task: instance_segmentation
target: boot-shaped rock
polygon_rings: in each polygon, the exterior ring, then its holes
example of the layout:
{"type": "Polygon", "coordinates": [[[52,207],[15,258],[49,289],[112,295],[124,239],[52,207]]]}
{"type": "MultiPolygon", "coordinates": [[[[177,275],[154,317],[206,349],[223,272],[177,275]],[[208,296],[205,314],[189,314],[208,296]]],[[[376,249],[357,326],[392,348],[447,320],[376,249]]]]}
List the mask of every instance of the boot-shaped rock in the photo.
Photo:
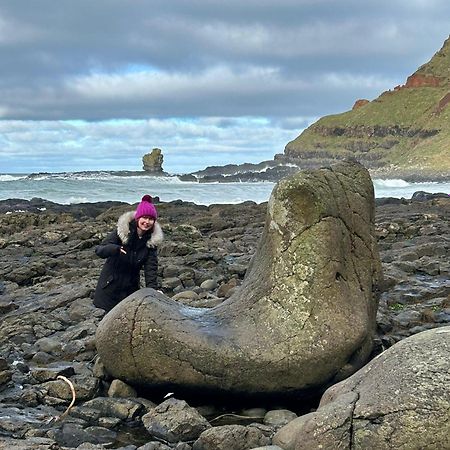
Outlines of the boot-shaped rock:
{"type": "Polygon", "coordinates": [[[377,305],[376,288],[381,272],[374,231],[374,199],[373,186],[367,170],[357,163],[352,162],[313,171],[304,171],[281,180],[274,189],[269,202],[264,231],[241,288],[222,304],[210,309],[185,306],[151,289],[142,289],[121,302],[100,323],[96,336],[98,352],[108,372],[115,377],[133,384],[157,387],[177,387],[257,394],[301,392],[344,378],[363,366],[371,352],[377,305]]]}

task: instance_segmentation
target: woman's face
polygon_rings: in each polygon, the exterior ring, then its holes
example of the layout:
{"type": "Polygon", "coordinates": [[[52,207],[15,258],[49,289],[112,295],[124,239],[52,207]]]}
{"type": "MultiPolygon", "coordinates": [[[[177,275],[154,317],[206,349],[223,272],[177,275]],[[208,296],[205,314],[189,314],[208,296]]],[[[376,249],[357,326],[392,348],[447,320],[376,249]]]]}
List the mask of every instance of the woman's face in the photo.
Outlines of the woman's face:
{"type": "Polygon", "coordinates": [[[155,222],[155,219],[149,216],[143,216],[138,219],[137,226],[143,233],[152,229],[155,222]]]}

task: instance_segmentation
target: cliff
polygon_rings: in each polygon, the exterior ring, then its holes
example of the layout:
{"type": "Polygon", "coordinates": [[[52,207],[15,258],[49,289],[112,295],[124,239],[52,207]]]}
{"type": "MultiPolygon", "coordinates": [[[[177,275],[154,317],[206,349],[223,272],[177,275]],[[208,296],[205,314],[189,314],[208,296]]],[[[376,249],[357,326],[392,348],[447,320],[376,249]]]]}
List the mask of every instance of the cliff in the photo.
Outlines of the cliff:
{"type": "Polygon", "coordinates": [[[283,158],[297,164],[302,168],[314,167],[343,159],[354,158],[361,162],[377,176],[429,179],[450,178],[450,77],[450,37],[430,61],[422,66],[406,80],[405,84],[384,92],[373,101],[357,100],[351,110],[340,114],[323,117],[304,131],[301,135],[286,145],[283,158]]]}

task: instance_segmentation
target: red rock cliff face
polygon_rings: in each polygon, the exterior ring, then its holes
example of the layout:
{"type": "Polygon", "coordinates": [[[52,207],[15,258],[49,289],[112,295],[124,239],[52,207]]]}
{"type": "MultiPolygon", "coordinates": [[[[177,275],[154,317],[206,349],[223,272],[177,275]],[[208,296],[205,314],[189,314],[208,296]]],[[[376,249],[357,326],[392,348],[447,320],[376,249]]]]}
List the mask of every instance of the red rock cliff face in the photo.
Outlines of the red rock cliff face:
{"type": "Polygon", "coordinates": [[[358,109],[359,108],[369,103],[369,100],[365,99],[359,99],[357,100],[356,100],[352,108],[352,110],[358,109]]]}
{"type": "Polygon", "coordinates": [[[417,74],[412,74],[414,75],[409,76],[404,87],[408,88],[425,87],[429,86],[430,87],[439,87],[441,82],[440,78],[436,77],[417,74]]]}

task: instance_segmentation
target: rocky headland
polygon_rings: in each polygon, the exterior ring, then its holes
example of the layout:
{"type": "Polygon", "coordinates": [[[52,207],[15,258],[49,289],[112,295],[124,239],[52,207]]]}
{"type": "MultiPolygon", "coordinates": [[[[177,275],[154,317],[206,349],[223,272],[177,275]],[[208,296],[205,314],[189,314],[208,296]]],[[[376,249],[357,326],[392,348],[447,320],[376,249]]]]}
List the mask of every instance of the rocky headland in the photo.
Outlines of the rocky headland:
{"type": "MultiPolygon", "coordinates": [[[[94,249],[114,226],[119,215],[136,207],[118,202],[71,205],[60,205],[39,199],[28,201],[14,199],[0,202],[0,448],[45,449],[71,448],[88,449],[100,448],[205,450],[267,448],[273,449],[327,448],[327,439],[343,439],[342,448],[363,448],[367,442],[382,442],[385,449],[408,444],[393,431],[424,420],[421,411],[435,411],[427,415],[428,427],[415,448],[443,448],[448,431],[448,390],[439,391],[438,402],[423,402],[448,382],[448,343],[450,316],[450,232],[449,228],[450,202],[448,196],[419,193],[411,199],[379,199],[376,203],[374,229],[384,274],[376,318],[375,346],[367,369],[372,377],[357,374],[330,388],[318,405],[324,390],[317,390],[309,396],[228,398],[187,394],[180,388],[172,390],[144,390],[110,377],[97,357],[95,334],[104,313],[92,305],[92,296],[103,261],[94,255],[94,249]],[[413,362],[409,376],[398,369],[402,354],[413,362]],[[402,397],[402,388],[421,380],[422,385],[410,391],[416,396],[402,397]],[[73,384],[76,395],[75,405],[62,418],[73,397],[67,379],[73,384]],[[381,401],[386,387],[392,402],[381,401]],[[408,417],[398,414],[402,411],[412,411],[408,417]],[[319,434],[324,440],[318,443],[314,440],[319,434]],[[375,429],[385,437],[380,441],[375,429]],[[416,351],[421,348],[425,349],[418,357],[416,351]]],[[[188,307],[211,308],[228,300],[239,290],[264,229],[267,205],[248,202],[237,205],[203,206],[177,201],[157,204],[166,239],[159,249],[161,287],[166,295],[188,307]]],[[[408,428],[410,440],[422,432],[418,429],[408,428]]]]}
{"type": "Polygon", "coordinates": [[[277,181],[283,177],[300,169],[315,169],[345,160],[354,159],[365,165],[370,171],[372,178],[389,179],[403,179],[409,182],[424,182],[428,181],[445,182],[450,181],[450,155],[448,151],[450,140],[450,92],[450,38],[444,42],[443,46],[429,61],[408,77],[403,85],[393,87],[372,101],[364,99],[356,100],[351,110],[338,114],[323,117],[303,131],[299,136],[286,145],[283,153],[275,155],[274,159],[256,164],[246,164],[212,167],[181,177],[185,180],[204,182],[261,181],[277,181]]]}
{"type": "Polygon", "coordinates": [[[331,163],[344,159],[353,158],[364,164],[375,178],[402,178],[408,181],[445,181],[450,179],[450,156],[448,149],[450,138],[450,113],[448,108],[450,83],[450,38],[444,42],[442,47],[429,61],[408,77],[405,83],[383,93],[373,101],[357,100],[350,111],[323,117],[306,129],[295,139],[286,145],[283,156],[286,160],[294,162],[301,168],[308,168],[331,163]]]}

